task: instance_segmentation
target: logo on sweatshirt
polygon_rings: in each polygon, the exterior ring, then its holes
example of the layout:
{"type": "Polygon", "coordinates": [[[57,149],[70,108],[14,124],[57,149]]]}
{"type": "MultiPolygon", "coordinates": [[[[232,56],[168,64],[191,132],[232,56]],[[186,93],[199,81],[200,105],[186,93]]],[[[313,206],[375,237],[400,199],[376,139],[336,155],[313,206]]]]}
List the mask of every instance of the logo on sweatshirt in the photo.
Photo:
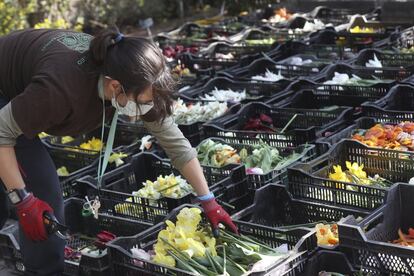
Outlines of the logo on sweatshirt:
{"type": "Polygon", "coordinates": [[[48,43],[43,46],[42,51],[46,50],[46,48],[50,46],[52,43],[56,41],[67,47],[69,49],[77,52],[82,53],[86,52],[89,48],[90,43],[93,37],[90,35],[84,33],[66,32],[60,32],[58,35],[51,39],[48,43]]]}

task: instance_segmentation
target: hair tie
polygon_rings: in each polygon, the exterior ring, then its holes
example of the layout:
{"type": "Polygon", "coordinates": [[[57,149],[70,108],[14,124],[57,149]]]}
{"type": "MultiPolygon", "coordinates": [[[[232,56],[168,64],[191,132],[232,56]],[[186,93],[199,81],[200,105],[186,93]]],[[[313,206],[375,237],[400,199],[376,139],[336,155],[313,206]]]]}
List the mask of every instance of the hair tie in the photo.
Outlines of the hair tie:
{"type": "Polygon", "coordinates": [[[124,37],[125,36],[121,33],[118,33],[116,37],[114,39],[114,44],[116,44],[120,42],[124,37]]]}

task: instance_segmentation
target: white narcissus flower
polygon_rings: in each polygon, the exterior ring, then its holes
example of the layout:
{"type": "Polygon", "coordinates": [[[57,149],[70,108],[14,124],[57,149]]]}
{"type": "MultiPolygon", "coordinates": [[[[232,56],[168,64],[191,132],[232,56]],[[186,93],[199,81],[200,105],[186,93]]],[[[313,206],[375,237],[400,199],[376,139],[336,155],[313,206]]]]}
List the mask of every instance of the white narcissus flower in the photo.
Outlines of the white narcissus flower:
{"type": "Polygon", "coordinates": [[[185,104],[180,98],[176,103],[174,109],[173,116],[176,123],[180,125],[185,124],[192,124],[198,122],[206,122],[210,120],[218,117],[224,114],[227,110],[227,103],[223,102],[217,102],[219,101],[205,103],[185,104]]]}
{"type": "Polygon", "coordinates": [[[373,59],[371,59],[367,62],[366,62],[365,66],[369,68],[381,68],[383,67],[381,62],[374,53],[373,59]]]}
{"type": "Polygon", "coordinates": [[[230,101],[235,102],[239,102],[245,99],[246,99],[246,90],[240,91],[234,91],[230,89],[225,90],[223,89],[219,89],[215,86],[214,90],[209,93],[205,95],[200,97],[201,100],[214,101],[220,101],[225,102],[230,101]]]}
{"type": "Polygon", "coordinates": [[[285,78],[281,75],[281,71],[278,72],[278,74],[276,74],[272,72],[267,69],[264,75],[257,75],[252,77],[252,80],[257,81],[261,81],[276,82],[281,80],[285,78]]]}
{"type": "Polygon", "coordinates": [[[147,135],[143,137],[142,136],[141,141],[140,150],[142,151],[150,149],[152,145],[152,142],[150,141],[152,138],[152,136],[151,135],[147,135]]]}

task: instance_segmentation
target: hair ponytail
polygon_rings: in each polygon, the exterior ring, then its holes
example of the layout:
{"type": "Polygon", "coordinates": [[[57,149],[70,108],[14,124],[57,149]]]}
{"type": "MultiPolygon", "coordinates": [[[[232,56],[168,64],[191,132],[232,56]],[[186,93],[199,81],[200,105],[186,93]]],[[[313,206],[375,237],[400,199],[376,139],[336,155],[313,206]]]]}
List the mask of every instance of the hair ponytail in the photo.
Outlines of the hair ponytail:
{"type": "Polygon", "coordinates": [[[104,30],[94,37],[94,38],[91,42],[89,50],[90,56],[92,60],[92,61],[96,66],[100,66],[104,65],[106,57],[107,57],[108,51],[110,47],[116,44],[114,40],[116,40],[115,39],[119,33],[119,29],[115,26],[104,30]]]}

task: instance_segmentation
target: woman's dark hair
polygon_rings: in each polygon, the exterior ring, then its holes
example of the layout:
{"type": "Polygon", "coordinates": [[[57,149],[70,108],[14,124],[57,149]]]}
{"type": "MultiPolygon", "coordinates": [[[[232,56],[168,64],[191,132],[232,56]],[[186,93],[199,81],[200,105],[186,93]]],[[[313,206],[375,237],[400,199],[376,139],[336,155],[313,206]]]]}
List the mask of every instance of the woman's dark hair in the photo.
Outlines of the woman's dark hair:
{"type": "Polygon", "coordinates": [[[152,114],[156,114],[156,120],[161,121],[172,114],[175,86],[175,82],[166,63],[166,60],[158,46],[146,38],[125,36],[120,40],[118,28],[112,27],[97,34],[91,42],[89,50],[89,57],[95,67],[103,74],[119,81],[127,93],[132,93],[136,97],[146,88],[152,85],[153,90],[154,106],[152,114]]]}

